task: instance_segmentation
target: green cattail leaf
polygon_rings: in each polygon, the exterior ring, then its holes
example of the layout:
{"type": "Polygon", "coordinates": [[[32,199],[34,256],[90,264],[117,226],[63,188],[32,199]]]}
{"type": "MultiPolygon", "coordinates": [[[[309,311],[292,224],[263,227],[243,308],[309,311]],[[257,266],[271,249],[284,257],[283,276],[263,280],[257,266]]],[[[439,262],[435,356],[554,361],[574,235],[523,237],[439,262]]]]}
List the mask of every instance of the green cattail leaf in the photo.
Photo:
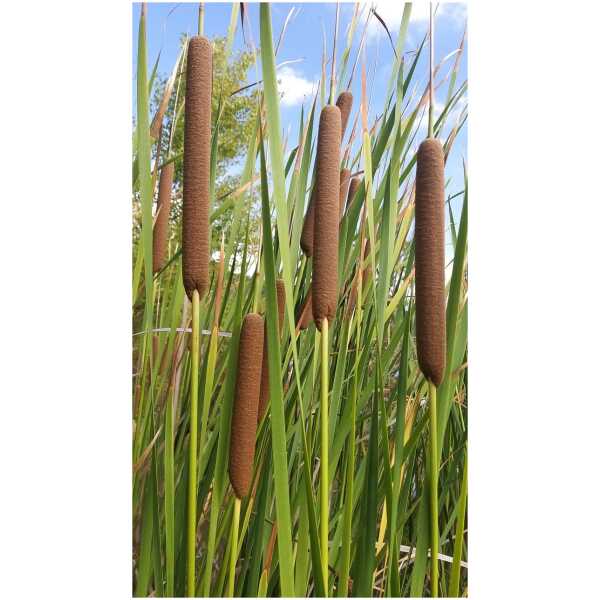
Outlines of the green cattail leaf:
{"type": "Polygon", "coordinates": [[[286,446],[286,431],[282,387],[280,345],[277,318],[277,304],[275,263],[273,252],[268,194],[268,186],[264,148],[261,140],[261,185],[264,246],[265,288],[267,303],[266,317],[267,321],[267,342],[268,350],[270,407],[271,411],[273,460],[275,485],[275,497],[278,526],[278,552],[280,567],[280,585],[283,596],[293,596],[295,588],[292,561],[292,545],[291,538],[292,532],[288,480],[288,462],[286,446]]]}
{"type": "Polygon", "coordinates": [[[447,366],[438,397],[438,411],[439,415],[438,426],[438,448],[441,449],[451,404],[451,396],[455,378],[452,373],[451,367],[454,363],[456,328],[462,289],[466,255],[468,212],[468,182],[465,170],[465,189],[457,242],[454,254],[453,267],[446,311],[447,366]]]}

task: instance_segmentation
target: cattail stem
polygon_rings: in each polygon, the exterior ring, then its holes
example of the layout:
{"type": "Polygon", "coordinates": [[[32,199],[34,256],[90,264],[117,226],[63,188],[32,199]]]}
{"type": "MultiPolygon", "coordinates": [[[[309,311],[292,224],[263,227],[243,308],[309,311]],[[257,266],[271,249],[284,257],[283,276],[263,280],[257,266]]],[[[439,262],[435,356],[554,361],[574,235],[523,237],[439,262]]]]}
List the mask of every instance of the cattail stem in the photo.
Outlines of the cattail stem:
{"type": "Polygon", "coordinates": [[[200,1],[199,5],[198,14],[198,35],[204,35],[204,14],[205,10],[204,3],[200,1]]]}
{"type": "Polygon", "coordinates": [[[431,593],[432,597],[438,597],[438,545],[439,541],[438,518],[438,461],[437,438],[437,409],[436,388],[435,384],[429,381],[430,413],[430,508],[431,525],[430,527],[431,533],[431,593]]]}
{"type": "Polygon", "coordinates": [[[227,597],[233,597],[234,590],[235,574],[239,529],[240,514],[241,500],[235,496],[234,503],[233,524],[231,534],[231,548],[229,570],[229,577],[227,589],[227,597]]]}
{"type": "Polygon", "coordinates": [[[329,494],[328,431],[328,388],[329,384],[328,359],[328,320],[325,316],[322,321],[321,330],[321,450],[320,462],[321,466],[321,484],[320,493],[321,511],[320,532],[321,554],[325,597],[328,597],[328,539],[329,517],[329,494]]]}
{"type": "Polygon", "coordinates": [[[336,75],[335,71],[336,67],[336,51],[338,30],[339,16],[339,1],[336,4],[336,13],[333,46],[330,89],[330,97],[329,104],[333,104],[335,95],[336,83],[336,75]]]}
{"type": "MultiPolygon", "coordinates": [[[[340,577],[338,585],[338,597],[342,598],[348,596],[350,566],[352,517],[354,502],[354,482],[356,435],[356,408],[358,393],[358,381],[360,356],[358,352],[354,356],[355,361],[351,392],[351,429],[348,441],[348,458],[346,480],[346,495],[344,499],[344,531],[350,532],[343,540],[341,556],[341,562],[340,577]]],[[[360,345],[361,338],[362,306],[362,279],[359,271],[357,291],[356,316],[356,345],[360,345]]]]}
{"type": "Polygon", "coordinates": [[[430,27],[429,38],[429,101],[428,128],[428,137],[433,137],[433,126],[434,104],[434,30],[433,7],[433,3],[430,1],[430,6],[429,23],[430,27]]]}
{"type": "Polygon", "coordinates": [[[188,499],[187,557],[187,597],[195,597],[195,561],[196,539],[196,505],[197,483],[197,460],[198,394],[198,381],[200,341],[200,296],[198,290],[194,290],[192,297],[192,335],[191,376],[190,417],[189,462],[188,499]]]}

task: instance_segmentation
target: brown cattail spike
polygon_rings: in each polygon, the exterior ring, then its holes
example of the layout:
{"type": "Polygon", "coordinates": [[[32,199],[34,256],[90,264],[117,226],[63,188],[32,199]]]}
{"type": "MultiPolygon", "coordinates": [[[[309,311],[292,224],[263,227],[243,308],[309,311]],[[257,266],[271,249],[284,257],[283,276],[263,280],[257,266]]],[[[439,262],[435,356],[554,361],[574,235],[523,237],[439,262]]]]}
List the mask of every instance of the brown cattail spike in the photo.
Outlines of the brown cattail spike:
{"type": "Polygon", "coordinates": [[[193,291],[198,290],[201,298],[209,286],[209,189],[210,167],[212,79],[212,48],[209,40],[201,36],[195,36],[189,42],[187,62],[185,106],[183,206],[183,274],[184,286],[188,297],[192,299],[193,291]]]}
{"type": "Polygon", "coordinates": [[[351,171],[347,168],[343,168],[340,173],[339,203],[339,218],[341,222],[344,212],[344,208],[348,194],[349,190],[350,180],[351,171]]]}
{"type": "MultiPolygon", "coordinates": [[[[266,411],[269,400],[269,379],[268,356],[267,331],[267,323],[265,319],[264,328],[264,337],[262,367],[261,378],[260,396],[258,409],[257,422],[260,423],[266,411]]],[[[277,306],[278,310],[278,332],[281,333],[283,324],[285,305],[285,289],[283,279],[276,279],[277,306]]]]}
{"type": "Polygon", "coordinates": [[[439,386],[443,378],[445,367],[446,349],[445,296],[445,269],[444,246],[445,242],[444,209],[444,156],[441,143],[437,139],[429,138],[423,141],[419,147],[417,155],[416,191],[415,204],[415,262],[416,296],[416,333],[418,361],[421,370],[427,379],[439,386]]]}
{"type": "Polygon", "coordinates": [[[153,273],[156,273],[162,269],[165,263],[167,247],[169,218],[171,203],[171,192],[174,170],[174,163],[170,162],[162,167],[159,182],[159,189],[157,207],[158,212],[154,226],[153,235],[153,273]]]}
{"type": "Polygon", "coordinates": [[[298,316],[298,322],[297,327],[301,330],[306,330],[313,321],[312,306],[312,284],[310,284],[305,298],[301,306],[298,316]]]}
{"type": "Polygon", "coordinates": [[[346,206],[346,213],[352,204],[357,191],[361,181],[359,177],[353,177],[350,182],[346,206]]]}
{"type": "Polygon", "coordinates": [[[349,91],[344,91],[339,95],[337,100],[336,105],[340,110],[341,116],[341,138],[343,139],[349,118],[352,109],[353,99],[353,94],[349,91]]]}
{"type": "Polygon", "coordinates": [[[242,498],[246,496],[250,488],[254,458],[257,418],[263,350],[263,320],[261,316],[255,313],[250,313],[244,318],[240,335],[238,367],[231,427],[229,462],[229,474],[231,483],[238,498],[242,498]]]}
{"type": "Polygon", "coordinates": [[[314,223],[314,246],[312,302],[314,320],[320,331],[323,318],[334,320],[337,302],[337,276],[339,215],[339,172],[341,133],[341,115],[338,106],[329,105],[323,108],[320,117],[317,148],[315,212],[314,223]]]}
{"type": "Polygon", "coordinates": [[[314,228],[314,209],[316,193],[316,184],[315,184],[311,193],[307,210],[306,212],[300,239],[300,245],[304,253],[307,257],[311,257],[313,254],[314,228]]]}
{"type": "Polygon", "coordinates": [[[365,244],[364,257],[365,262],[366,260],[366,265],[363,269],[362,277],[362,281],[363,289],[365,289],[368,283],[368,281],[372,273],[372,266],[370,254],[370,241],[371,240],[367,239],[365,244]]]}

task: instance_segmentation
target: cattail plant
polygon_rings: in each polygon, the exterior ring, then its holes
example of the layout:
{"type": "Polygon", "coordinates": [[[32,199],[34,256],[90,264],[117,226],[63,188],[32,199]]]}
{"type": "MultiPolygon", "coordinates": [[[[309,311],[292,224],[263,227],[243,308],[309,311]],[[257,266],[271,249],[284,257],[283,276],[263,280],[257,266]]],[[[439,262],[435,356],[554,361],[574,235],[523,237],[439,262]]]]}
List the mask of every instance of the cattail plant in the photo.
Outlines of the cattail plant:
{"type": "Polygon", "coordinates": [[[349,191],[350,180],[351,171],[347,168],[343,168],[340,173],[339,201],[339,220],[341,221],[344,213],[344,209],[349,191]]]}
{"type": "Polygon", "coordinates": [[[186,292],[191,301],[194,289],[202,297],[209,287],[209,234],[211,115],[212,79],[212,48],[208,39],[202,36],[196,36],[190,39],[187,58],[185,109],[184,154],[183,197],[183,279],[186,292]]]}
{"type": "MultiPolygon", "coordinates": [[[[267,409],[269,398],[269,380],[268,357],[267,332],[265,320],[264,329],[264,346],[262,366],[259,403],[257,417],[257,422],[260,423],[267,409]]],[[[284,323],[285,293],[284,281],[281,279],[276,279],[276,289],[278,313],[278,330],[280,334],[284,323]]]]}
{"type": "Polygon", "coordinates": [[[310,284],[307,291],[306,296],[301,306],[298,315],[297,324],[298,330],[304,330],[308,328],[313,321],[312,310],[312,284],[310,284]]]}
{"type": "Polygon", "coordinates": [[[240,501],[248,494],[251,483],[254,458],[258,408],[260,392],[264,339],[263,318],[255,312],[246,315],[241,326],[236,384],[232,417],[229,456],[229,476],[236,498],[234,506],[234,521],[232,531],[232,543],[230,559],[230,570],[228,586],[228,596],[232,597],[234,585],[240,510],[240,501]]]}
{"type": "Polygon", "coordinates": [[[433,137],[434,78],[433,21],[433,9],[430,3],[429,62],[429,108],[428,137],[420,144],[417,155],[415,210],[415,293],[417,354],[419,366],[429,384],[430,422],[430,455],[429,468],[430,472],[431,552],[431,576],[432,596],[436,597],[438,593],[438,546],[439,542],[438,515],[437,388],[442,381],[445,368],[446,345],[445,292],[445,267],[444,246],[445,242],[444,207],[444,154],[441,142],[433,137]]]}
{"type": "MultiPolygon", "coordinates": [[[[466,444],[468,423],[467,222],[468,179],[443,179],[460,164],[466,121],[464,69],[441,69],[435,78],[444,91],[435,127],[419,136],[421,114],[431,108],[429,77],[421,78],[429,52],[406,52],[413,4],[405,3],[401,26],[393,33],[386,93],[380,66],[368,44],[369,25],[381,26],[373,12],[365,16],[357,5],[337,56],[326,27],[325,72],[308,111],[282,109],[276,63],[286,60],[285,32],[298,27],[291,7],[278,38],[273,36],[269,3],[259,6],[260,44],[255,44],[258,74],[245,69],[250,53],[239,62],[229,47],[239,36],[241,6],[233,3],[227,33],[213,45],[213,113],[210,119],[210,77],[205,74],[209,42],[185,34],[178,61],[172,60],[173,88],[157,139],[152,140],[150,98],[166,99],[171,90],[155,77],[151,87],[144,45],[145,19],[141,19],[137,74],[136,139],[133,145],[133,334],[132,577],[135,597],[314,596],[464,597],[468,582],[466,444]],[[229,135],[234,110],[242,169],[234,190],[214,182],[223,161],[216,132],[229,135]],[[173,161],[182,160],[183,214],[175,229],[185,231],[175,245],[173,161]],[[452,244],[445,244],[444,213],[453,219],[452,244]],[[220,237],[220,255],[212,223],[230,225],[220,237]],[[281,134],[288,128],[298,134],[297,141],[281,134]],[[311,236],[299,241],[310,220],[311,236]],[[363,61],[362,78],[353,74],[363,61]]],[[[202,22],[221,23],[223,7],[210,8],[191,11],[187,29],[202,36],[202,22]]],[[[413,45],[427,46],[427,31],[413,45]]]]}
{"type": "Polygon", "coordinates": [[[329,104],[322,109],[319,124],[316,165],[316,187],[314,223],[314,254],[313,258],[312,303],[313,317],[321,335],[322,356],[321,362],[321,516],[320,530],[323,576],[326,593],[328,578],[328,515],[329,511],[328,456],[328,323],[334,319],[337,302],[337,276],[339,219],[339,173],[341,134],[341,113],[337,106],[329,104]]]}
{"type": "Polygon", "coordinates": [[[347,212],[351,206],[359,186],[360,186],[361,180],[359,177],[352,177],[350,183],[348,193],[346,206],[345,211],[347,212]]]}
{"type": "Polygon", "coordinates": [[[314,199],[316,195],[316,184],[315,184],[311,193],[307,210],[304,221],[300,239],[300,245],[304,253],[308,257],[312,257],[313,253],[314,227],[314,199]]]}
{"type": "Polygon", "coordinates": [[[196,500],[197,484],[198,392],[200,318],[199,302],[209,287],[209,236],[210,174],[211,111],[212,91],[212,47],[208,39],[202,36],[194,36],[189,43],[187,59],[185,109],[183,195],[183,229],[182,257],[183,281],[186,292],[192,303],[192,339],[189,462],[188,497],[187,564],[187,594],[192,597],[195,593],[196,500]]]}
{"type": "Polygon", "coordinates": [[[313,277],[312,300],[313,316],[319,330],[321,330],[324,319],[333,320],[337,303],[337,270],[338,248],[339,210],[339,172],[341,129],[341,116],[338,106],[328,105],[323,108],[320,118],[317,149],[315,215],[314,226],[315,238],[313,264],[313,277]]]}
{"type": "MultiPolygon", "coordinates": [[[[300,244],[303,251],[307,257],[313,256],[314,230],[315,201],[317,196],[316,189],[317,187],[315,182],[310,198],[301,233],[300,244]]],[[[335,105],[339,109],[341,122],[340,144],[345,131],[351,110],[353,98],[351,91],[344,91],[339,96],[335,105]]],[[[319,151],[317,147],[317,165],[319,160],[319,151]]],[[[340,182],[344,178],[340,176],[340,182]]]]}
{"type": "Polygon", "coordinates": [[[243,321],[240,336],[238,366],[231,426],[230,450],[229,459],[229,474],[231,483],[237,498],[244,498],[248,493],[251,482],[257,422],[256,418],[260,393],[262,358],[263,360],[263,318],[256,313],[248,313],[243,321]]]}
{"type": "Polygon", "coordinates": [[[417,352],[419,366],[426,378],[436,386],[440,385],[444,374],[446,351],[445,301],[444,212],[444,158],[442,145],[438,139],[428,138],[421,143],[418,149],[417,160],[415,214],[415,262],[416,304],[416,330],[417,352]]]}
{"type": "Polygon", "coordinates": [[[351,111],[353,102],[353,97],[352,93],[348,89],[339,95],[335,105],[340,109],[341,117],[341,138],[343,139],[351,111]]]}
{"type": "Polygon", "coordinates": [[[153,274],[159,272],[164,266],[166,258],[168,239],[168,231],[171,202],[171,193],[174,171],[174,162],[170,162],[162,167],[160,176],[156,218],[153,231],[153,274]]]}

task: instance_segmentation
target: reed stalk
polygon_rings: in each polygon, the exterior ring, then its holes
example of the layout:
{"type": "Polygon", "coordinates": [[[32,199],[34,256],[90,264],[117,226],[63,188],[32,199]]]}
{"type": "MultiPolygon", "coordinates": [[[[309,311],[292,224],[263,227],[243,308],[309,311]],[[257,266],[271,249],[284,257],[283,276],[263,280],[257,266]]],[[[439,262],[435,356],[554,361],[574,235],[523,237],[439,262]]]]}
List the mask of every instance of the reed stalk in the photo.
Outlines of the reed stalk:
{"type": "Polygon", "coordinates": [[[431,524],[431,591],[432,597],[438,597],[438,555],[439,535],[438,512],[438,457],[437,434],[437,402],[436,385],[429,381],[429,396],[430,408],[429,415],[430,437],[430,502],[431,524]]]}
{"type": "Polygon", "coordinates": [[[328,587],[329,543],[328,539],[329,523],[329,440],[328,431],[329,427],[328,410],[328,393],[329,381],[328,348],[329,339],[328,330],[328,319],[324,317],[321,324],[321,401],[320,405],[321,417],[321,446],[320,469],[321,476],[320,499],[320,545],[325,597],[328,597],[328,587]]]}
{"type": "Polygon", "coordinates": [[[197,508],[196,504],[197,484],[197,448],[198,426],[198,380],[200,345],[200,296],[198,291],[194,290],[192,297],[192,341],[191,364],[190,419],[189,456],[188,485],[187,557],[187,597],[195,597],[195,572],[196,550],[196,522],[197,508]]]}
{"type": "Polygon", "coordinates": [[[235,574],[237,554],[239,527],[241,500],[237,496],[234,500],[234,507],[233,520],[231,534],[231,549],[229,567],[229,576],[227,588],[227,597],[233,597],[234,592],[235,574]]]}

